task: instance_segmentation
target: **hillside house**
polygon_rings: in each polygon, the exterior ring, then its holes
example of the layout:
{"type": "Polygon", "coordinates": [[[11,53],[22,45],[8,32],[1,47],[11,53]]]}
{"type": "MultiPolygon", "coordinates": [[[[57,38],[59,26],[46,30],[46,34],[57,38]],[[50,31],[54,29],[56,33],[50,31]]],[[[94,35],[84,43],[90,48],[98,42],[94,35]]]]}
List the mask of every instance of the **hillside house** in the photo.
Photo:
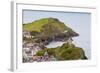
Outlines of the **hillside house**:
{"type": "Polygon", "coordinates": [[[24,31],[23,32],[23,37],[29,38],[33,38],[35,36],[30,35],[30,32],[24,31]]]}

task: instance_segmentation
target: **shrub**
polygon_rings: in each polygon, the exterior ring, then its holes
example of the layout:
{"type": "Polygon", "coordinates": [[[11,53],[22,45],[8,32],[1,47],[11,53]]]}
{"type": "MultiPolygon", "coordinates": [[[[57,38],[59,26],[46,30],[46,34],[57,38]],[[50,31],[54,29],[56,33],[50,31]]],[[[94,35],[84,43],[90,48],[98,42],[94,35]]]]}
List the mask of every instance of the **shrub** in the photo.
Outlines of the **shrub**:
{"type": "Polygon", "coordinates": [[[43,51],[39,51],[35,54],[38,56],[43,56],[45,52],[43,51]]]}

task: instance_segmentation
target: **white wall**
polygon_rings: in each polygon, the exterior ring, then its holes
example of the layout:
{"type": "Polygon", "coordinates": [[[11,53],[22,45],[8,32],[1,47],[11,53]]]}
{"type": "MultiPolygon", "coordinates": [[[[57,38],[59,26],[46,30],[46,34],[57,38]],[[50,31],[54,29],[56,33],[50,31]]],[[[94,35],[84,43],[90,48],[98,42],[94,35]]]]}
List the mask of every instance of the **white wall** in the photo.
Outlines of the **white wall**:
{"type": "MultiPolygon", "coordinates": [[[[0,73],[5,73],[3,72],[8,73],[10,73],[10,69],[9,71],[10,65],[10,16],[11,18],[10,14],[11,16],[10,11],[10,1],[12,0],[0,0],[0,73]]],[[[99,30],[100,26],[100,20],[99,22],[100,16],[100,7],[99,2],[100,4],[99,0],[32,0],[30,0],[35,2],[33,3],[44,4],[52,4],[56,5],[54,4],[59,5],[73,5],[70,3],[74,3],[74,5],[80,6],[80,5],[84,6],[82,5],[91,6],[96,6],[97,8],[98,16],[97,14],[98,22],[97,20],[98,24],[98,28],[97,29],[98,35],[96,35],[98,39],[97,42],[98,46],[99,47],[100,47],[99,44],[100,42],[98,40],[100,40],[100,28],[99,30]]],[[[97,67],[89,67],[73,68],[67,68],[63,69],[49,70],[41,71],[37,70],[39,71],[34,70],[33,72],[36,73],[53,73],[51,72],[60,73],[99,73],[100,65],[99,60],[100,62],[100,52],[99,54],[100,49],[98,48],[98,63],[97,67]]]]}

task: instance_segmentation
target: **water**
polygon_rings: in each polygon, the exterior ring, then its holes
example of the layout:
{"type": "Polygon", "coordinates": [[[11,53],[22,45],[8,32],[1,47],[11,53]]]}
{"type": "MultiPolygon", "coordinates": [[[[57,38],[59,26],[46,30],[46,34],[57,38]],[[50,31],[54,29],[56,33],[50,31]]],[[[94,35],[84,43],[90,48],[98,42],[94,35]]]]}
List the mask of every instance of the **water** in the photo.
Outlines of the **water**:
{"type": "Polygon", "coordinates": [[[66,42],[58,41],[53,41],[48,45],[45,47],[50,48],[55,48],[56,47],[61,46],[66,42]]]}

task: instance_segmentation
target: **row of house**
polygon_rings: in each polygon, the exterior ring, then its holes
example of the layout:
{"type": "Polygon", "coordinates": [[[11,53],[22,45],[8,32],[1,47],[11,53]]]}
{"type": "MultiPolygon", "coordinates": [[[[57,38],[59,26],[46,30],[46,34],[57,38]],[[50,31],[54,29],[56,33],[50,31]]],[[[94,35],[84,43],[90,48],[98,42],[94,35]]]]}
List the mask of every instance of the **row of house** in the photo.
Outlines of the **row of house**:
{"type": "Polygon", "coordinates": [[[37,52],[41,50],[41,46],[40,48],[38,43],[28,43],[23,45],[23,51],[22,49],[23,53],[23,58],[27,61],[28,61],[33,58],[33,57],[37,52]]]}
{"type": "Polygon", "coordinates": [[[35,36],[33,36],[29,33],[31,32],[23,31],[23,37],[29,38],[33,38],[35,36]]]}

